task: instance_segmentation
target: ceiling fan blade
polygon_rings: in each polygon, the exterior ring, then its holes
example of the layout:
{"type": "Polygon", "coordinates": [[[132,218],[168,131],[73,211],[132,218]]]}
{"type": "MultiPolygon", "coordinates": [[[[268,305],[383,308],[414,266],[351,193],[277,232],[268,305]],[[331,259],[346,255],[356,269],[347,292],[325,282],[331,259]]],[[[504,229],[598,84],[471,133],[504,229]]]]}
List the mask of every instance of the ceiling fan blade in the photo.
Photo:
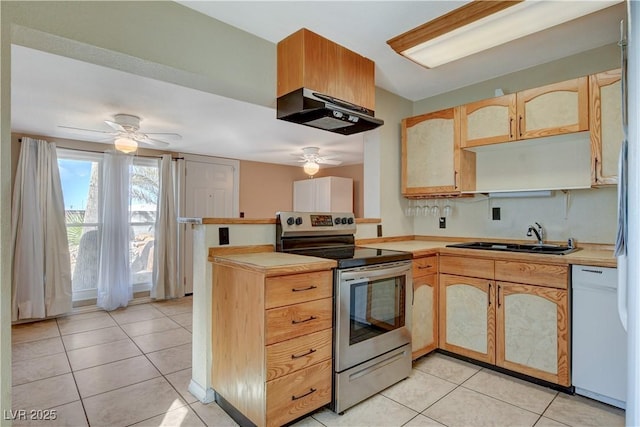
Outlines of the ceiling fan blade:
{"type": "Polygon", "coordinates": [[[110,131],[106,131],[98,130],[88,129],[73,127],[58,125],[59,128],[61,128],[78,131],[89,132],[97,133],[110,134],[110,135],[115,134],[114,132],[110,131]]]}
{"type": "Polygon", "coordinates": [[[322,164],[333,165],[339,165],[343,162],[341,161],[326,159],[319,159],[318,163],[322,164]]]}
{"type": "Polygon", "coordinates": [[[148,135],[161,136],[159,137],[171,139],[180,140],[182,139],[182,135],[175,133],[161,133],[145,132],[147,136],[148,135]]]}
{"type": "Polygon", "coordinates": [[[159,140],[152,138],[148,137],[140,141],[141,143],[151,145],[155,147],[162,148],[166,148],[170,146],[170,143],[165,141],[159,140]]]}
{"type": "Polygon", "coordinates": [[[121,132],[126,132],[126,129],[121,125],[113,121],[107,120],[104,121],[104,122],[115,130],[121,132]]]}

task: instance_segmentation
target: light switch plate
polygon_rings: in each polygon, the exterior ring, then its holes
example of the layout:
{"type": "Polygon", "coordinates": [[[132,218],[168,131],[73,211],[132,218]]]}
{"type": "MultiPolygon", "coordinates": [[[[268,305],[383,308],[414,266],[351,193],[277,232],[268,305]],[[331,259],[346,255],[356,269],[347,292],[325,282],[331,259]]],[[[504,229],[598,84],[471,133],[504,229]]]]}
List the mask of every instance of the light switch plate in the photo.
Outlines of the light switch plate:
{"type": "Polygon", "coordinates": [[[493,207],[492,210],[492,220],[500,220],[501,218],[501,208],[499,207],[493,207]]]}

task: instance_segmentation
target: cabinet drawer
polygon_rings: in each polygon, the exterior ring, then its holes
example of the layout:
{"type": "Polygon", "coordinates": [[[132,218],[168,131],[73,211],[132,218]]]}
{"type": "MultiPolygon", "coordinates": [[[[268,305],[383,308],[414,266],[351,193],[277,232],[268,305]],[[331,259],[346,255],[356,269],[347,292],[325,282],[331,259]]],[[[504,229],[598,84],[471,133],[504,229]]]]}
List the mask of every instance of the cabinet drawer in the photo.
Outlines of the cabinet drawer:
{"type": "Polygon", "coordinates": [[[332,271],[317,272],[285,276],[271,277],[266,279],[265,302],[265,308],[269,309],[308,301],[331,297],[333,292],[333,278],[332,271]]]}
{"type": "Polygon", "coordinates": [[[324,299],[277,308],[271,309],[266,311],[266,345],[272,344],[300,336],[305,335],[332,327],[333,298],[326,298],[324,299]]]}
{"type": "Polygon", "coordinates": [[[327,329],[322,331],[278,343],[271,345],[267,347],[267,379],[268,381],[299,370],[325,360],[331,359],[332,351],[332,329],[327,329]]]}
{"type": "Polygon", "coordinates": [[[567,289],[568,285],[568,266],[543,264],[523,262],[507,261],[499,260],[495,262],[495,276],[496,280],[503,281],[536,285],[563,289],[567,289]]]}
{"type": "Polygon", "coordinates": [[[328,360],[268,382],[266,386],[267,390],[267,426],[281,426],[330,402],[331,398],[332,370],[332,361],[328,360]]]}
{"type": "Polygon", "coordinates": [[[468,257],[444,256],[440,256],[439,268],[439,272],[455,275],[481,278],[494,279],[494,260],[472,258],[468,257]]]}
{"type": "Polygon", "coordinates": [[[414,259],[412,264],[413,268],[412,274],[414,278],[419,277],[437,272],[437,256],[433,255],[434,256],[430,256],[414,259]]]}

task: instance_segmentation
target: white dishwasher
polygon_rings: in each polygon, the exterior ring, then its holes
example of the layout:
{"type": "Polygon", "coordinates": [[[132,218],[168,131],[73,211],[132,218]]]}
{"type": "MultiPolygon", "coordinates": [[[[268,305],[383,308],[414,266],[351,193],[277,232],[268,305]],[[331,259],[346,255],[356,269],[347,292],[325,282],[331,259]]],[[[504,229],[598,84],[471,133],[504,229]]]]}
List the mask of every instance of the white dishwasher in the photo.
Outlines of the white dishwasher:
{"type": "Polygon", "coordinates": [[[575,265],[572,268],[573,311],[572,334],[572,381],[576,394],[583,395],[625,409],[626,395],[627,350],[627,336],[618,316],[617,305],[617,272],[615,268],[575,265]]]}

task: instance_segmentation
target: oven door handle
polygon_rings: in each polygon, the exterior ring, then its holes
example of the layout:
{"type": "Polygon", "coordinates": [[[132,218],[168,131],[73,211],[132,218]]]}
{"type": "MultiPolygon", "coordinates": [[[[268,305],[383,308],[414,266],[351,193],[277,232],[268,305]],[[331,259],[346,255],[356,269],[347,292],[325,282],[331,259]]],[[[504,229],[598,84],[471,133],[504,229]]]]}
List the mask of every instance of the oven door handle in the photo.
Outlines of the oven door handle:
{"type": "Polygon", "coordinates": [[[393,267],[379,267],[355,271],[346,271],[340,272],[340,279],[346,281],[350,281],[358,279],[361,280],[366,280],[371,278],[388,277],[406,274],[411,271],[411,263],[393,267]]]}

